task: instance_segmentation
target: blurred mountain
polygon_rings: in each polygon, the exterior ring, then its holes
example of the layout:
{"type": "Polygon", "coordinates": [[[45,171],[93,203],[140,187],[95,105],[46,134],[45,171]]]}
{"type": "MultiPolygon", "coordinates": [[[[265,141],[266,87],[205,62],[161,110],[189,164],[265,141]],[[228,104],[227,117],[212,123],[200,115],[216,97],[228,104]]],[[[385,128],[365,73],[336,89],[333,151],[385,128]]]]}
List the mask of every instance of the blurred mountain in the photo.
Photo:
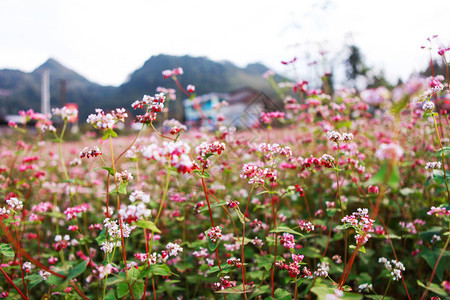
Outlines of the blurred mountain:
{"type": "Polygon", "coordinates": [[[51,107],[61,107],[64,101],[78,103],[80,111],[80,120],[84,120],[88,114],[93,113],[95,108],[100,108],[108,110],[124,106],[128,111],[132,102],[146,94],[153,95],[158,87],[173,88],[177,90],[177,100],[169,102],[169,116],[183,120],[182,99],[186,98],[176,86],[172,79],[164,79],[161,72],[166,69],[183,68],[185,74],[177,77],[183,89],[189,84],[196,85],[196,94],[200,95],[211,92],[229,92],[236,89],[247,86],[266,92],[269,96],[274,97],[274,93],[265,79],[261,75],[269,69],[260,63],[249,64],[246,68],[240,68],[229,62],[216,62],[204,57],[178,56],[171,56],[162,54],[149,58],[143,66],[132,73],[126,82],[117,87],[103,86],[90,81],[74,71],[68,68],[51,58],[30,73],[6,69],[0,70],[0,115],[11,114],[17,114],[19,110],[32,108],[36,111],[40,111],[41,77],[43,70],[48,69],[50,74],[51,107]],[[62,85],[65,85],[65,93],[61,93],[62,85]]]}

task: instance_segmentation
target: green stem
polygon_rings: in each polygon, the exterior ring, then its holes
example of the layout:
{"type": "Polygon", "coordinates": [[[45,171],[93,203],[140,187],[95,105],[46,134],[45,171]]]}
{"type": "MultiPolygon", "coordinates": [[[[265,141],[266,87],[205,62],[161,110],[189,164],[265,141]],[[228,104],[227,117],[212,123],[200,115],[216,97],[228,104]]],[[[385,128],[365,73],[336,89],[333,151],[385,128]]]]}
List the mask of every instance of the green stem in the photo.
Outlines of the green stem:
{"type": "Polygon", "coordinates": [[[436,119],[434,115],[432,115],[436,132],[438,138],[439,144],[441,148],[442,153],[441,157],[442,161],[442,166],[444,177],[444,181],[446,188],[447,192],[447,196],[449,204],[450,204],[450,190],[448,185],[446,172],[445,165],[445,157],[443,149],[443,146],[440,137],[439,131],[437,125],[436,119]]]}
{"type": "Polygon", "coordinates": [[[387,287],[383,295],[382,300],[384,300],[385,297],[390,286],[390,284],[392,280],[390,279],[388,283],[387,287]]]}

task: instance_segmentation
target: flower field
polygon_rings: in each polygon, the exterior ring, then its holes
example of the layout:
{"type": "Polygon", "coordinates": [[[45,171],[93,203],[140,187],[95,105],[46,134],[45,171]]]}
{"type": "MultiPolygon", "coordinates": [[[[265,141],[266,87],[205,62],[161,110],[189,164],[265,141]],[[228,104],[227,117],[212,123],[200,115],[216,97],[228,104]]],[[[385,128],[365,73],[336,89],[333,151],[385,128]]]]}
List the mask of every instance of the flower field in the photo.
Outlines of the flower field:
{"type": "MultiPolygon", "coordinates": [[[[88,117],[89,130],[78,142],[64,141],[78,111],[65,107],[54,110],[51,116],[29,111],[21,112],[22,124],[9,123],[15,134],[1,139],[0,160],[1,195],[0,298],[19,299],[368,299],[444,299],[450,295],[450,229],[449,114],[445,99],[449,89],[448,76],[433,75],[429,78],[413,78],[392,90],[382,87],[357,92],[350,88],[330,93],[325,75],[322,89],[310,89],[306,82],[278,85],[268,72],[267,77],[284,101],[284,111],[262,113],[259,127],[242,132],[226,126],[226,120],[203,122],[209,130],[189,128],[174,120],[165,120],[166,95],[161,93],[130,102],[128,107],[108,112],[98,109],[88,117]],[[142,130],[132,136],[120,135],[117,124],[131,117],[132,110],[142,130]]],[[[186,95],[195,101],[195,87],[190,84],[186,90],[181,86],[183,69],[163,70],[163,77],[174,81],[186,95]]]]}

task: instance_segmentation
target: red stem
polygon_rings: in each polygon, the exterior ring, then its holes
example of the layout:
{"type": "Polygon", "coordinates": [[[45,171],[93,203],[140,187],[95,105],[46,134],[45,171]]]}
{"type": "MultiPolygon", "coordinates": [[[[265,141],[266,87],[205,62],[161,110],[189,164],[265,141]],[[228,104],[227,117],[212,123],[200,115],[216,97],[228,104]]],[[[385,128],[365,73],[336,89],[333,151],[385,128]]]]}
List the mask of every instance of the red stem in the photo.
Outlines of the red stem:
{"type": "Polygon", "coordinates": [[[11,279],[6,273],[3,269],[4,268],[0,267],[0,271],[2,272],[6,279],[17,291],[22,297],[22,298],[27,300],[28,299],[20,290],[14,283],[11,279]]]}

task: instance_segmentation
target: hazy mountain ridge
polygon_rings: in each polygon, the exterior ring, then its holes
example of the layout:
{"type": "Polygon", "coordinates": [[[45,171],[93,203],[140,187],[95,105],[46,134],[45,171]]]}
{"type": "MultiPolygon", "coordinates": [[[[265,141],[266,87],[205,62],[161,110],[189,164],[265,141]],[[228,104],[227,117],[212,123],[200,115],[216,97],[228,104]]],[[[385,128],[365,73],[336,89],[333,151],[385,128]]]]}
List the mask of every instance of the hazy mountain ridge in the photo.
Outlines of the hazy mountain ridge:
{"type": "Polygon", "coordinates": [[[172,79],[164,79],[161,72],[166,69],[171,69],[179,67],[183,68],[184,74],[178,78],[181,85],[185,88],[188,84],[196,85],[196,94],[202,94],[210,92],[228,92],[241,87],[248,86],[271,93],[271,88],[265,79],[261,75],[269,69],[260,63],[249,64],[246,68],[240,68],[229,62],[223,63],[213,61],[205,57],[175,56],[161,54],[149,58],[142,67],[134,71],[126,82],[117,87],[100,85],[85,78],[76,72],[64,66],[54,59],[49,59],[30,73],[8,69],[0,70],[0,115],[11,114],[17,114],[19,110],[29,109],[40,110],[41,81],[41,74],[44,69],[50,69],[51,107],[61,107],[61,79],[66,82],[66,101],[78,103],[80,110],[80,118],[84,119],[89,113],[93,113],[95,108],[102,108],[106,110],[121,107],[129,109],[132,102],[137,99],[141,99],[144,94],[153,95],[158,87],[175,88],[177,92],[177,101],[169,103],[170,114],[180,119],[183,115],[181,100],[185,98],[176,86],[172,79]]]}

